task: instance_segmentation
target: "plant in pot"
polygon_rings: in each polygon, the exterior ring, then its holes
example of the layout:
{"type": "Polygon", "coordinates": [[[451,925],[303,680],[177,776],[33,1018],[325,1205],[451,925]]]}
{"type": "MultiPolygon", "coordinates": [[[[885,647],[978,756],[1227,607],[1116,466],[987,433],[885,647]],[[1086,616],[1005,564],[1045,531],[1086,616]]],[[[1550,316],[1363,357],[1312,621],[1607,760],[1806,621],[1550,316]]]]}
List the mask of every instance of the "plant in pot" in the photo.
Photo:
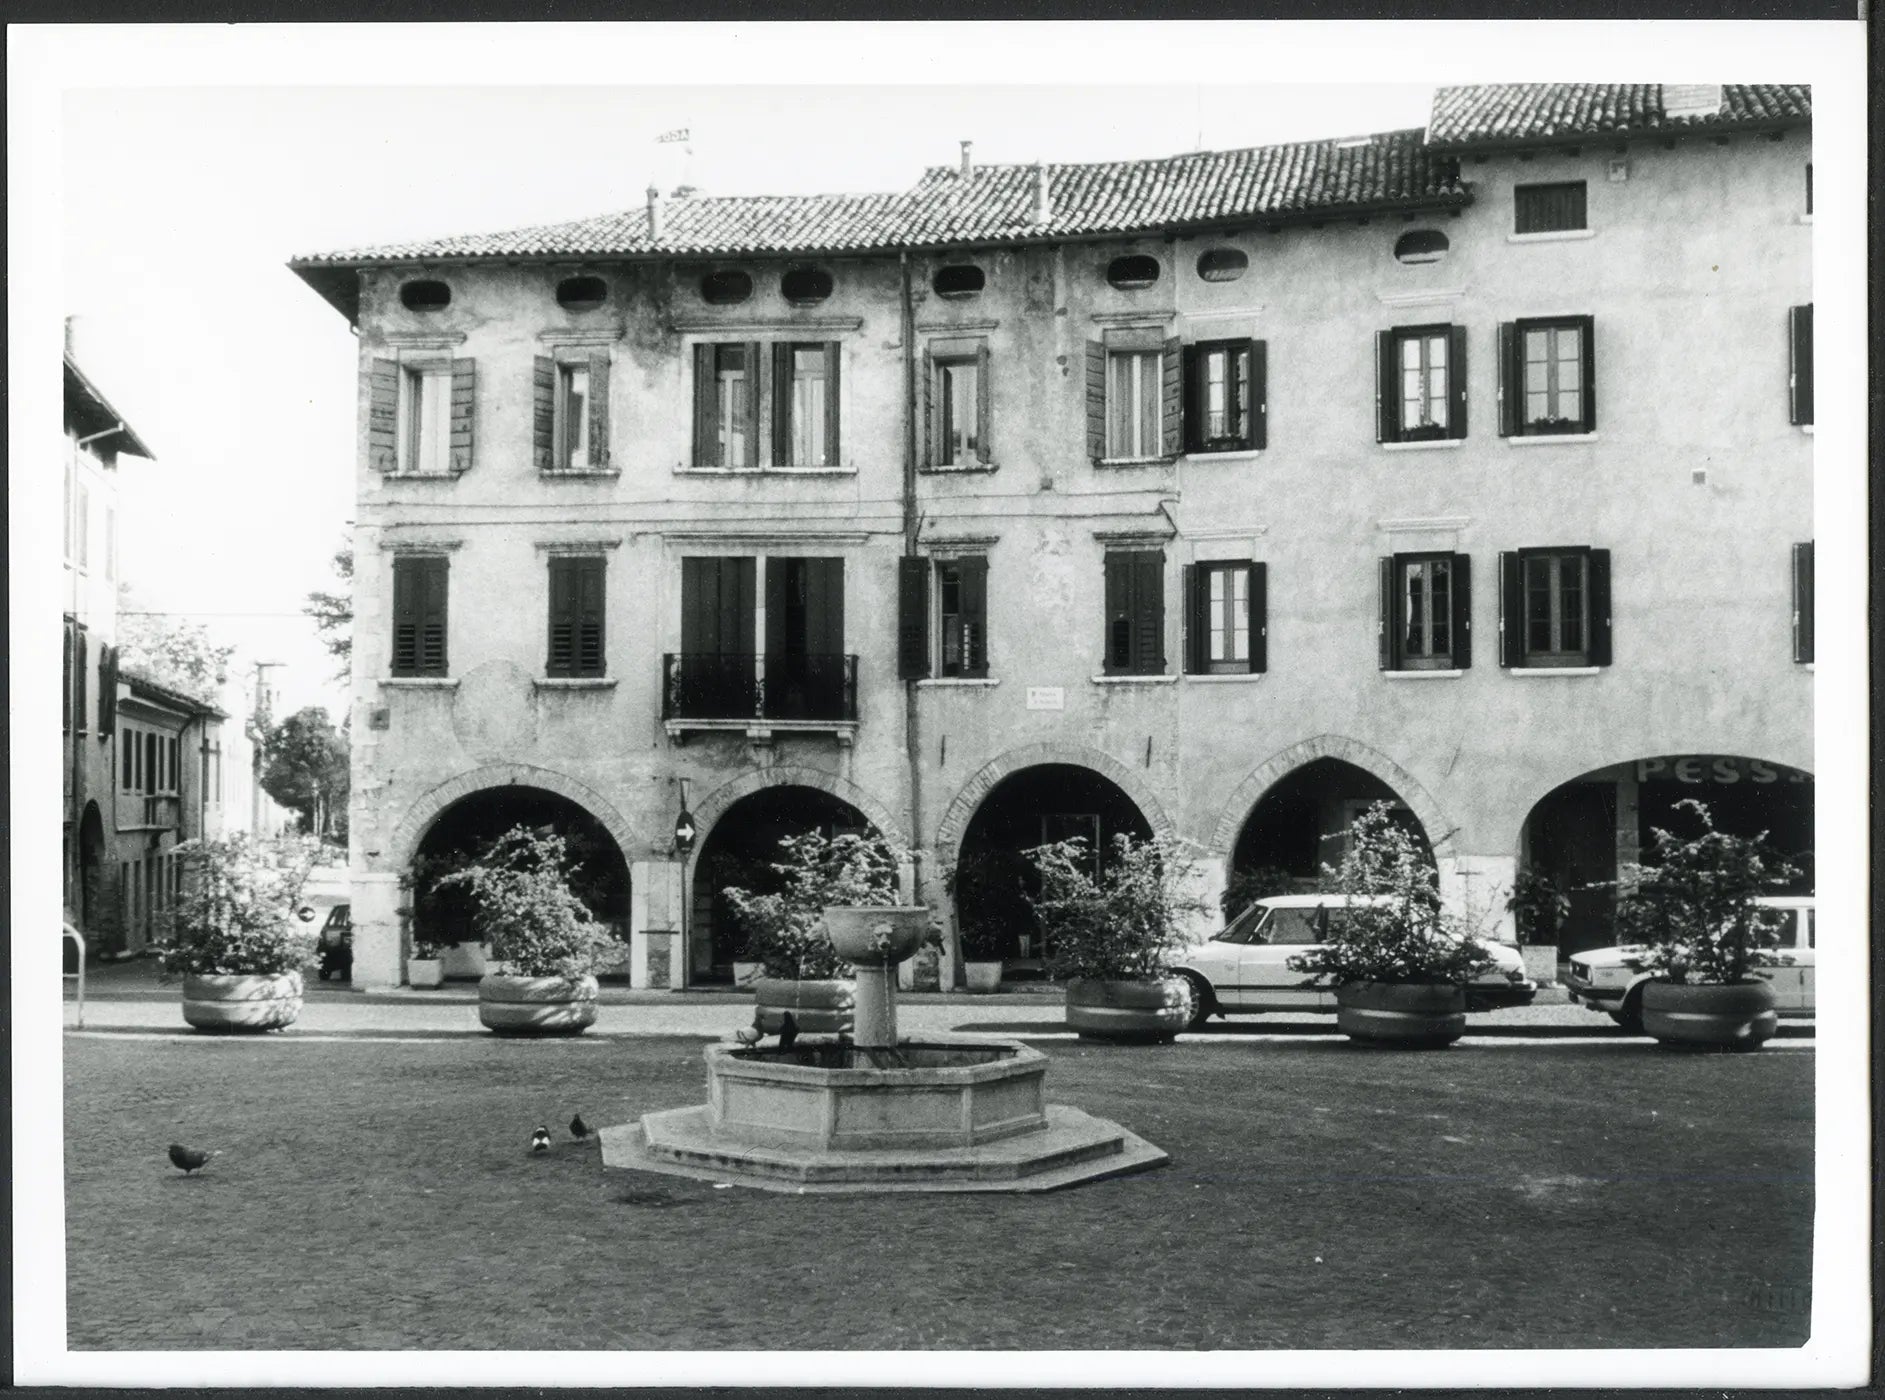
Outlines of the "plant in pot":
{"type": "Polygon", "coordinates": [[[593,973],[597,956],[610,937],[608,927],[596,920],[572,887],[575,865],[560,834],[518,826],[486,843],[469,864],[440,878],[439,887],[465,889],[470,897],[473,924],[495,964],[479,982],[479,1016],[486,1028],[503,1035],[578,1034],[596,1021],[598,985],[593,973]]]}
{"type": "Polygon", "coordinates": [[[834,906],[895,906],[899,852],[881,836],[849,834],[827,837],[816,831],[779,840],[780,858],[769,865],[781,888],[765,893],[738,887],[726,888],[724,896],[744,932],[747,950],[763,963],[763,974],[754,981],[756,1028],[770,1035],[782,1030],[788,1011],[800,1031],[835,1033],[852,1029],[855,1004],[854,968],[835,950],[825,926],[825,910],[834,906]]]}
{"type": "Polygon", "coordinates": [[[175,848],[181,869],[178,897],[163,919],[160,960],[165,976],[182,976],[182,1013],[189,1026],[212,1032],[262,1031],[283,1028],[297,1019],[302,1006],[303,968],[314,953],[315,930],[296,915],[302,889],[319,853],[318,844],[306,837],[257,838],[239,833],[224,838],[193,840],[175,848]]]}
{"type": "Polygon", "coordinates": [[[1188,922],[1204,908],[1192,894],[1194,866],[1174,842],[1136,839],[1123,833],[1113,836],[1111,856],[1097,879],[1088,843],[1078,838],[1033,848],[1026,853],[1040,877],[1040,891],[1029,898],[1045,940],[1049,975],[1066,983],[1066,1023],[1084,1038],[1168,1042],[1191,1022],[1193,993],[1185,980],[1170,974],[1171,955],[1190,941],[1188,922]]]}
{"type": "Polygon", "coordinates": [[[1014,930],[1031,925],[1033,917],[1028,901],[1026,879],[1030,866],[1025,855],[995,846],[964,846],[955,865],[945,873],[945,884],[954,902],[966,987],[972,992],[993,992],[999,989],[1003,973],[1003,959],[1015,945],[1014,930]]]}
{"type": "Polygon", "coordinates": [[[1514,916],[1518,941],[1524,958],[1526,974],[1541,983],[1556,982],[1557,935],[1571,908],[1570,896],[1555,879],[1537,870],[1524,870],[1517,875],[1505,906],[1514,916]]]}
{"type": "Polygon", "coordinates": [[[1688,839],[1661,828],[1653,829],[1650,861],[1624,867],[1617,920],[1624,943],[1643,945],[1635,960],[1638,970],[1652,974],[1641,990],[1642,1029],[1665,1044],[1756,1049],[1777,1030],[1774,991],[1756,969],[1781,964],[1790,956],[1777,950],[1777,917],[1755,903],[1798,873],[1766,840],[1765,833],[1748,839],[1716,830],[1707,805],[1689,798],[1675,804],[1694,813],[1702,830],[1688,839]]]}
{"type": "Polygon", "coordinates": [[[415,988],[439,988],[444,982],[443,961],[445,945],[421,937],[414,937],[411,954],[407,964],[407,978],[409,985],[415,988]]]}
{"type": "Polygon", "coordinates": [[[1437,1048],[1450,1044],[1464,1033],[1467,983],[1496,964],[1493,955],[1466,922],[1442,910],[1435,867],[1413,835],[1396,820],[1388,803],[1379,801],[1367,808],[1347,830],[1346,848],[1338,865],[1324,868],[1326,883],[1343,898],[1331,909],[1326,939],[1287,959],[1290,968],[1311,974],[1311,984],[1335,988],[1338,1028],[1357,1042],[1403,1048],[1437,1048]]]}

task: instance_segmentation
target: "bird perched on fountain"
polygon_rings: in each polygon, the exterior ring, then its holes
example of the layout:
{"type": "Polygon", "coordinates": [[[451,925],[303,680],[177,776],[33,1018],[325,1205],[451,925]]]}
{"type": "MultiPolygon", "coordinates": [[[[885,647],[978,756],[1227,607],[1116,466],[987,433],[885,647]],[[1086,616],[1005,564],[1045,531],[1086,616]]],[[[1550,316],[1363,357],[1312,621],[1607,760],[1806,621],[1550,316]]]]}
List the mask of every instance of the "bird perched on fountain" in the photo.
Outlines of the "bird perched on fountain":
{"type": "Polygon", "coordinates": [[[539,1126],[534,1130],[530,1142],[530,1151],[535,1152],[544,1152],[549,1150],[551,1146],[551,1138],[547,1126],[539,1126]]]}
{"type": "Polygon", "coordinates": [[[757,1045],[762,1038],[764,1033],[755,1026],[747,1026],[736,1029],[733,1036],[741,1045],[749,1048],[757,1045]]]}
{"type": "Polygon", "coordinates": [[[216,1152],[208,1152],[191,1149],[182,1145],[173,1143],[168,1147],[168,1158],[173,1165],[188,1175],[203,1167],[216,1152]]]}
{"type": "Polygon", "coordinates": [[[799,1027],[793,1014],[789,1011],[783,1013],[779,1038],[780,1048],[789,1050],[793,1045],[799,1033],[799,1027]]]}
{"type": "Polygon", "coordinates": [[[568,1125],[571,1135],[578,1141],[582,1141],[591,1135],[591,1130],[578,1112],[573,1116],[568,1125]]]}

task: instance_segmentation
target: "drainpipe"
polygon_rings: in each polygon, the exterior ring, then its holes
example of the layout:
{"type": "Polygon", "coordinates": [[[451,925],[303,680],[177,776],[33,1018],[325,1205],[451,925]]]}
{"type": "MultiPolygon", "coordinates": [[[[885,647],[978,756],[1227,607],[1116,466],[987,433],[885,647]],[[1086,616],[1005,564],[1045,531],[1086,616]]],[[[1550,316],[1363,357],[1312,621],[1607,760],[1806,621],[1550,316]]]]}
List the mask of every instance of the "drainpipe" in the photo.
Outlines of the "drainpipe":
{"type": "MultiPolygon", "coordinates": [[[[904,361],[903,407],[904,449],[902,507],[903,556],[915,557],[918,528],[917,499],[917,454],[915,438],[916,357],[914,347],[914,316],[911,266],[907,249],[899,253],[901,277],[901,332],[904,361]]],[[[906,826],[915,850],[921,843],[920,823],[922,786],[919,723],[919,695],[916,680],[907,680],[905,685],[905,740],[909,803],[906,826]]],[[[915,872],[920,886],[915,896],[921,898],[922,869],[919,862],[915,872]]]]}

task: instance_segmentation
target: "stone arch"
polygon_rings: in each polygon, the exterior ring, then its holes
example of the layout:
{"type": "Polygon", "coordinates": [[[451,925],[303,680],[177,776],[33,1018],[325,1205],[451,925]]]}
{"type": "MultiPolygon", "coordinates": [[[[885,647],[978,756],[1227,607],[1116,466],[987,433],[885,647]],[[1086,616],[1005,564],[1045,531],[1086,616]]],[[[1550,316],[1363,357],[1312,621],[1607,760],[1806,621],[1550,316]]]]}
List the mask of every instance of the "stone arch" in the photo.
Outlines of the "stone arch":
{"type": "Polygon", "coordinates": [[[1047,764],[1063,764],[1091,769],[1117,785],[1138,808],[1157,839],[1176,839],[1177,831],[1152,789],[1131,768],[1101,750],[1067,742],[1046,742],[1013,749],[988,763],[965,782],[939,821],[933,846],[939,868],[949,868],[970,820],[988,794],[1007,777],[1022,770],[1047,764]]]}
{"type": "Polygon", "coordinates": [[[905,843],[904,824],[893,816],[890,810],[850,780],[813,768],[791,765],[764,768],[742,774],[703,796],[690,807],[703,841],[720,817],[738,801],[766,789],[785,786],[802,786],[822,791],[849,804],[863,814],[879,832],[894,843],[905,843]]]}
{"type": "Polygon", "coordinates": [[[422,838],[438,816],[455,802],[479,792],[505,786],[532,787],[555,793],[581,806],[603,825],[627,861],[632,847],[631,828],[616,808],[588,785],[553,770],[522,763],[505,763],[478,768],[442,783],[417,799],[396,829],[391,844],[398,870],[409,868],[422,838]]]}
{"type": "Polygon", "coordinates": [[[1340,760],[1370,773],[1394,789],[1418,818],[1436,855],[1440,855],[1456,829],[1434,797],[1409,772],[1377,750],[1345,736],[1326,734],[1300,742],[1274,755],[1241,782],[1224,807],[1211,840],[1211,849],[1229,861],[1246,820],[1264,794],[1277,782],[1305,764],[1324,757],[1340,760]]]}

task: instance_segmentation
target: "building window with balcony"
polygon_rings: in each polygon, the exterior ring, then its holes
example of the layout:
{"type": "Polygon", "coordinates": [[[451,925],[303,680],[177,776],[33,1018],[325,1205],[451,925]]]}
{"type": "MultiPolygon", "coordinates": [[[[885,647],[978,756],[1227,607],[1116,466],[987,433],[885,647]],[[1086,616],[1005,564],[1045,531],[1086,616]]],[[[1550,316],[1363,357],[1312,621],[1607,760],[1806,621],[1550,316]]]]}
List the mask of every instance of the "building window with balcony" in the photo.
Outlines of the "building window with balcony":
{"type": "Polygon", "coordinates": [[[1385,671],[1464,670],[1471,666],[1471,616],[1470,557],[1462,554],[1412,553],[1383,557],[1379,564],[1381,601],[1379,668],[1385,671]]]}
{"type": "Polygon", "coordinates": [[[1140,327],[1108,330],[1103,339],[1088,342],[1086,358],[1088,454],[1096,462],[1144,462],[1178,455],[1183,437],[1182,348],[1180,340],[1166,338],[1161,327],[1140,327]]]}
{"type": "Polygon", "coordinates": [[[933,560],[909,555],[899,561],[899,678],[985,679],[987,675],[986,608],[987,559],[977,554],[954,559],[933,560]]]}
{"type": "Polygon", "coordinates": [[[606,672],[604,638],[606,565],[603,557],[553,556],[548,561],[549,606],[546,675],[559,678],[591,678],[603,676],[606,672]]]}
{"type": "Polygon", "coordinates": [[[1195,675],[1260,673],[1267,668],[1267,608],[1266,565],[1247,561],[1201,563],[1185,566],[1183,582],[1185,605],[1185,671],[1195,675]]]}
{"type": "Polygon", "coordinates": [[[1500,594],[1501,664],[1509,667],[1584,668],[1611,664],[1610,551],[1577,546],[1527,549],[1500,553],[1500,594]]]}
{"type": "Polygon", "coordinates": [[[750,557],[683,558],[681,652],[666,656],[663,715],[668,719],[855,721],[856,717],[856,658],[844,652],[844,587],[842,558],[771,557],[764,561],[763,593],[758,586],[758,561],[750,557]]]}
{"type": "Polygon", "coordinates": [[[1447,324],[1397,328],[1377,333],[1377,442],[1392,443],[1459,440],[1466,436],[1466,328],[1447,324]]]}
{"type": "Polygon", "coordinates": [[[1579,316],[1506,322],[1499,327],[1500,369],[1500,436],[1580,435],[1595,432],[1594,353],[1594,318],[1579,316]]]}
{"type": "Polygon", "coordinates": [[[932,469],[964,469],[985,465],[990,461],[989,430],[991,383],[989,350],[985,341],[970,339],[932,341],[926,350],[925,399],[926,442],[925,465],[932,469]]]}
{"type": "Polygon", "coordinates": [[[393,559],[393,640],[390,673],[396,677],[444,677],[447,673],[449,559],[441,555],[402,555],[393,559]]]}
{"type": "Polygon", "coordinates": [[[609,465],[609,374],[611,361],[605,351],[591,356],[536,357],[533,370],[534,424],[533,453],[538,471],[578,473],[600,471],[609,465]]]}
{"type": "Polygon", "coordinates": [[[1161,550],[1109,551],[1105,557],[1104,607],[1105,613],[1104,672],[1109,675],[1164,675],[1164,556],[1161,550]]]}
{"type": "Polygon", "coordinates": [[[1184,446],[1187,452],[1202,453],[1257,450],[1265,446],[1265,342],[1248,340],[1200,342],[1185,348],[1184,446]]]}

